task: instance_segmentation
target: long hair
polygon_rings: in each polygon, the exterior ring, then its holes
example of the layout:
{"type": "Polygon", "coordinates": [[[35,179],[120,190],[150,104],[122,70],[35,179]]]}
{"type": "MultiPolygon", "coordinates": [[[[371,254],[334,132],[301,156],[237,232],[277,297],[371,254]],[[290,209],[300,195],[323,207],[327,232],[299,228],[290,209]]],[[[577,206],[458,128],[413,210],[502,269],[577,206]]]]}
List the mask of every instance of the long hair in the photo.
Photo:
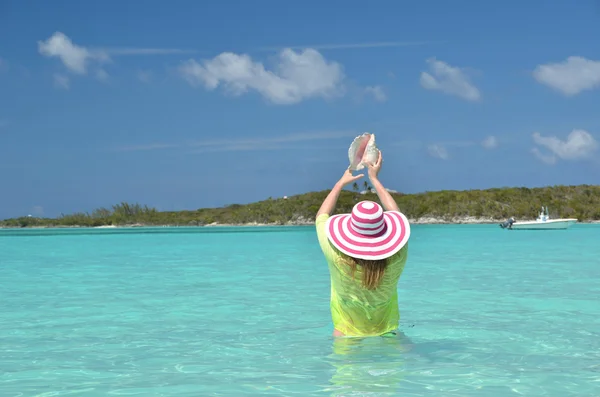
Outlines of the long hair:
{"type": "Polygon", "coordinates": [[[351,257],[345,254],[343,260],[350,268],[353,279],[358,266],[362,269],[362,280],[361,280],[363,287],[372,290],[376,289],[379,285],[384,276],[388,263],[388,259],[370,260],[351,257]]]}

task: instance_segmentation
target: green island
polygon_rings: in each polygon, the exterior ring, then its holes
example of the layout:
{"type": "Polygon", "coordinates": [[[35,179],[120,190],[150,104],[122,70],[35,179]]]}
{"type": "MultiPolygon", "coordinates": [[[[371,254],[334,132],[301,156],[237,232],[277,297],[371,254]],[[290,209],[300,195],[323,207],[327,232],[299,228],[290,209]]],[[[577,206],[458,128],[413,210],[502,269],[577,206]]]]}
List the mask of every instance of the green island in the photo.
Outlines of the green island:
{"type": "MultiPolygon", "coordinates": [[[[518,220],[530,220],[536,217],[542,205],[548,207],[552,218],[576,218],[581,222],[600,221],[600,185],[580,185],[575,186],[554,186],[534,188],[521,187],[458,191],[447,190],[410,194],[392,192],[402,212],[414,223],[491,223],[505,220],[511,216],[518,220]]],[[[0,221],[0,227],[7,228],[40,227],[163,226],[261,225],[307,225],[313,223],[315,215],[329,190],[296,195],[285,198],[272,198],[249,204],[233,204],[218,208],[204,208],[196,210],[161,211],[138,204],[121,203],[108,208],[100,208],[88,213],[64,214],[55,219],[27,216],[0,221]]],[[[335,212],[350,212],[354,204],[365,199],[378,201],[377,195],[368,189],[360,192],[356,184],[353,190],[343,190],[335,212]]]]}

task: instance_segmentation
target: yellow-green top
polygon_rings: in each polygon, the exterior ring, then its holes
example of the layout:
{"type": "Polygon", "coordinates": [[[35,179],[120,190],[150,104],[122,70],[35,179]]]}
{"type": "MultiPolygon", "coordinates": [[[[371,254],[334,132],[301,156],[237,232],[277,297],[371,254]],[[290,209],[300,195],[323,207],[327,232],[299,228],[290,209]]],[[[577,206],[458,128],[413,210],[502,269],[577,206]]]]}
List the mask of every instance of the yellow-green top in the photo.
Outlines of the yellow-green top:
{"type": "Polygon", "coordinates": [[[399,320],[399,313],[397,293],[397,283],[406,263],[408,250],[408,243],[398,252],[388,259],[388,265],[379,286],[372,291],[362,286],[362,268],[358,265],[353,277],[349,266],[343,261],[344,255],[330,243],[327,237],[325,227],[329,214],[320,214],[316,220],[316,229],[319,243],[329,267],[331,282],[331,294],[330,305],[333,324],[335,329],[347,336],[378,336],[397,329],[399,320]]]}

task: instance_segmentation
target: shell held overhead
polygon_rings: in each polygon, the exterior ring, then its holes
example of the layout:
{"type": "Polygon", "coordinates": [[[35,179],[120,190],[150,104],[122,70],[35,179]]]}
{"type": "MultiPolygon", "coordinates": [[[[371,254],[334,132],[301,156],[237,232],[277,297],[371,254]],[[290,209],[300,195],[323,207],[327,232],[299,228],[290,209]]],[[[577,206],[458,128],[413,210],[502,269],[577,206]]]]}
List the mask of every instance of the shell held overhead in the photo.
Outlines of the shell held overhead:
{"type": "Polygon", "coordinates": [[[379,150],[376,145],[375,140],[375,135],[370,133],[365,133],[355,138],[349,148],[348,153],[350,164],[349,171],[356,171],[365,168],[367,162],[371,162],[375,163],[377,161],[379,154],[379,150]]]}

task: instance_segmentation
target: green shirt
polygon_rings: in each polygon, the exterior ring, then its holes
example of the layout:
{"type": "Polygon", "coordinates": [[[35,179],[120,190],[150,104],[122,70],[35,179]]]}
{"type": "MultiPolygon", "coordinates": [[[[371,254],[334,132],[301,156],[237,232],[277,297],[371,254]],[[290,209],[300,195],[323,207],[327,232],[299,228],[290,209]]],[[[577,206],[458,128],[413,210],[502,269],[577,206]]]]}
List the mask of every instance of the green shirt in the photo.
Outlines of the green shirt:
{"type": "Polygon", "coordinates": [[[343,260],[344,255],[328,241],[325,228],[329,214],[321,214],[316,219],[316,229],[319,243],[329,267],[331,282],[331,290],[330,307],[334,328],[347,336],[378,336],[397,329],[399,320],[399,315],[397,291],[397,284],[406,264],[408,249],[408,244],[390,258],[383,277],[378,287],[372,291],[362,286],[362,269],[358,265],[353,278],[350,267],[343,260]]]}

